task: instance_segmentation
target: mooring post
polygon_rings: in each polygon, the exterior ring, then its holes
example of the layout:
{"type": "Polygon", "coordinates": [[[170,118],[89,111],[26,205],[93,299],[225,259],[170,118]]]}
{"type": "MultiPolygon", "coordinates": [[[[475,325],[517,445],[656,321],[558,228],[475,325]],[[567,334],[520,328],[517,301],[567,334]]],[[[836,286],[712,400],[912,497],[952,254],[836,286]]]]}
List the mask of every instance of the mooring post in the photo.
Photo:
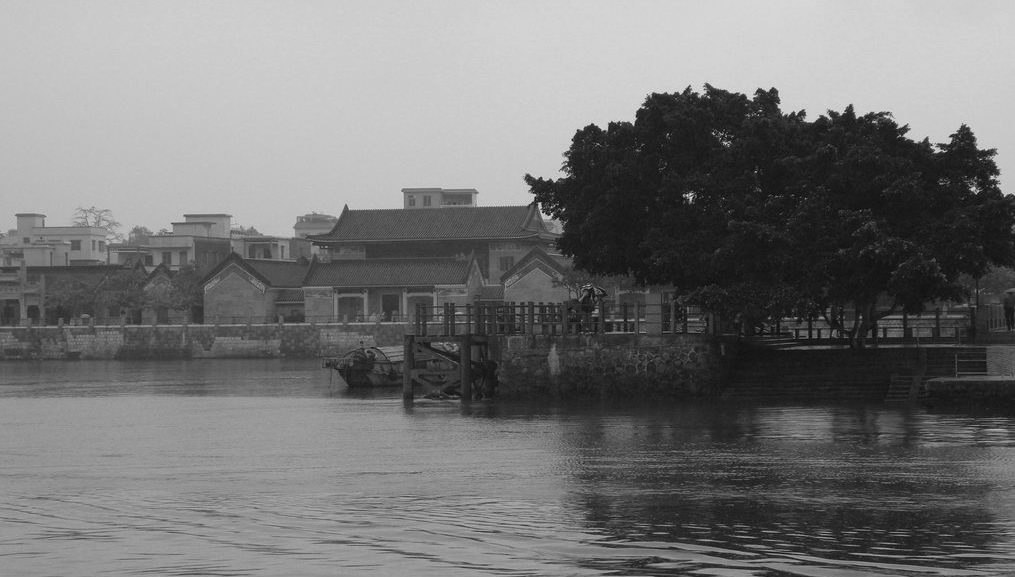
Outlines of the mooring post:
{"type": "Polygon", "coordinates": [[[471,364],[472,350],[472,333],[467,333],[463,335],[460,350],[460,366],[461,388],[461,396],[463,401],[472,401],[472,368],[471,364]]]}
{"type": "Polygon", "coordinates": [[[413,378],[415,343],[415,334],[404,334],[403,355],[403,400],[411,402],[413,399],[413,378]]]}

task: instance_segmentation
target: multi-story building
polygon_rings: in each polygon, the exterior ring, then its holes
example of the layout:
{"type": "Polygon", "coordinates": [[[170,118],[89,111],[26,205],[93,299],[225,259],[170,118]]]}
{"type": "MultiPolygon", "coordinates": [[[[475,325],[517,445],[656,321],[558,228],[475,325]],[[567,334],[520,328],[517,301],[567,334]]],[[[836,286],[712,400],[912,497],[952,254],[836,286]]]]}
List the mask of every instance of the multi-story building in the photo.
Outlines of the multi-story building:
{"type": "Polygon", "coordinates": [[[231,240],[231,251],[249,259],[290,261],[302,258],[310,259],[310,243],[304,239],[292,238],[264,235],[238,235],[235,230],[231,240]]]}
{"type": "Polygon", "coordinates": [[[171,234],[156,235],[149,238],[149,249],[152,256],[152,265],[164,264],[169,270],[179,270],[182,265],[193,264],[200,268],[211,268],[228,256],[232,250],[231,235],[231,214],[184,214],[184,221],[172,223],[173,230],[171,234]]]}
{"type": "Polygon", "coordinates": [[[477,189],[453,189],[431,188],[403,188],[403,208],[408,209],[420,208],[418,209],[439,208],[453,206],[461,206],[476,207],[477,189]]]}
{"type": "Polygon", "coordinates": [[[46,215],[35,213],[20,213],[15,215],[17,220],[17,228],[11,231],[7,237],[0,239],[0,266],[69,266],[107,264],[108,259],[107,238],[108,230],[99,227],[81,226],[65,226],[49,227],[45,225],[46,215]]]}

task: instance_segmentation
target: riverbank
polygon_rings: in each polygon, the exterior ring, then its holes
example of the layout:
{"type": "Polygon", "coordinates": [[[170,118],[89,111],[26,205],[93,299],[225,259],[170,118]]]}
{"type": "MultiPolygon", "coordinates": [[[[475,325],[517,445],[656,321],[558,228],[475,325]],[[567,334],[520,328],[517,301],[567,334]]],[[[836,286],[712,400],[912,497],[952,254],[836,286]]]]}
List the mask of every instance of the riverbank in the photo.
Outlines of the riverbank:
{"type": "MultiPolygon", "coordinates": [[[[596,335],[504,335],[487,337],[488,359],[497,365],[498,398],[560,397],[639,398],[710,396],[720,391],[727,367],[732,366],[731,352],[706,335],[685,335],[602,334],[596,335]]],[[[0,327],[0,360],[97,360],[273,358],[297,358],[314,359],[340,355],[359,346],[400,346],[411,327],[402,323],[374,323],[109,326],[0,327]]]]}

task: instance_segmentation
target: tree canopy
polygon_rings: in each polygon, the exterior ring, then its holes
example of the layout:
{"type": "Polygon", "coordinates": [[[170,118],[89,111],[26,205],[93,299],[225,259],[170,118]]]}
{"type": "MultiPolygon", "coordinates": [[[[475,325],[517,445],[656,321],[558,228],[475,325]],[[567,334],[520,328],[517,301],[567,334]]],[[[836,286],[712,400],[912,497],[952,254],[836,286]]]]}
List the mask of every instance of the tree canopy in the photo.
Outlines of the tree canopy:
{"type": "Polygon", "coordinates": [[[135,225],[130,230],[127,235],[125,242],[128,246],[147,246],[150,238],[156,234],[143,225],[135,225]]]}
{"type": "Polygon", "coordinates": [[[762,316],[791,314],[804,315],[845,306],[856,308],[860,320],[853,333],[860,334],[881,316],[897,310],[918,311],[927,300],[959,298],[962,290],[960,275],[981,276],[993,265],[1015,265],[1015,202],[999,190],[994,150],[979,150],[973,131],[963,124],[943,145],[913,140],[887,111],[858,115],[851,106],[808,121],[804,112],[782,112],[777,90],[758,90],[752,97],[706,85],[704,91],[649,95],[632,122],[612,122],[604,129],[592,124],[576,132],[562,166],[563,178],[524,177],[543,210],[564,224],[558,248],[574,259],[575,266],[594,274],[630,274],[642,283],[675,285],[712,310],[762,316]]]}
{"type": "Polygon", "coordinates": [[[91,207],[78,207],[75,211],[73,219],[73,225],[103,228],[107,231],[107,238],[113,241],[122,239],[122,235],[119,233],[120,223],[113,216],[111,209],[101,209],[93,206],[91,207]]]}

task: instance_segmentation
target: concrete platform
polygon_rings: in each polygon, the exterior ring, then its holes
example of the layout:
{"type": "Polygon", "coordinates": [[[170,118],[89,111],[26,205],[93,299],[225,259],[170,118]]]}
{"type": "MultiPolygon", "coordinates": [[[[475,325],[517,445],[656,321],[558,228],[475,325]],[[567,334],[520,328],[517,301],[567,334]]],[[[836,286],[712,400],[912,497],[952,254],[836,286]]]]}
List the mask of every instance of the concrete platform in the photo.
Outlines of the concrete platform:
{"type": "Polygon", "coordinates": [[[926,381],[926,399],[930,402],[947,402],[964,401],[1015,402],[1015,377],[1011,376],[977,375],[966,376],[933,378],[926,381]]]}

